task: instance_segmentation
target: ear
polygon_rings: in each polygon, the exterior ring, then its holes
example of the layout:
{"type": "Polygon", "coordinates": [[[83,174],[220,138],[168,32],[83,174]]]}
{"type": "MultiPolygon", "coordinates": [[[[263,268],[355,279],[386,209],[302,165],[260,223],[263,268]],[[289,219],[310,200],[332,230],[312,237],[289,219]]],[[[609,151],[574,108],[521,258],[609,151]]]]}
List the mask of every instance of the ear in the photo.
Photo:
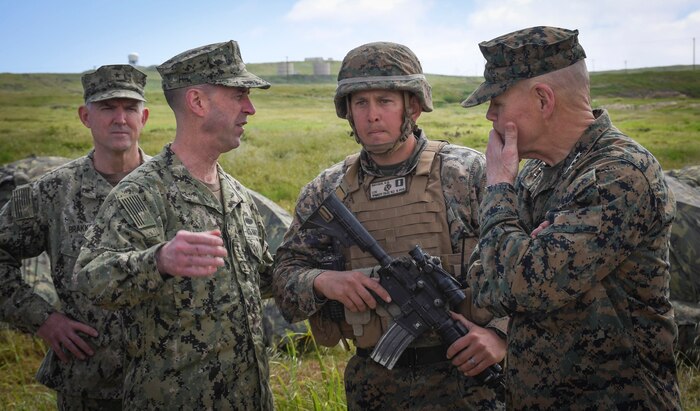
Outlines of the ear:
{"type": "Polygon", "coordinates": [[[411,111],[410,114],[413,121],[416,122],[418,118],[421,114],[422,113],[422,109],[420,101],[416,96],[412,94],[409,100],[409,106],[411,111]]]}
{"type": "Polygon", "coordinates": [[[208,102],[208,96],[202,88],[196,87],[192,87],[186,90],[184,98],[186,107],[197,116],[202,117],[206,113],[208,102]]]}
{"type": "Polygon", "coordinates": [[[534,95],[536,96],[538,104],[538,110],[542,113],[543,118],[547,118],[551,117],[554,111],[556,101],[554,92],[552,88],[548,85],[544,83],[536,83],[533,88],[534,95]]]}
{"type": "Polygon", "coordinates": [[[81,121],[87,128],[91,128],[89,120],[89,111],[86,105],[81,105],[78,109],[78,114],[81,121]]]}
{"type": "Polygon", "coordinates": [[[149,109],[146,107],[144,107],[142,111],[142,117],[141,121],[142,125],[145,125],[149,117],[149,109]]]}

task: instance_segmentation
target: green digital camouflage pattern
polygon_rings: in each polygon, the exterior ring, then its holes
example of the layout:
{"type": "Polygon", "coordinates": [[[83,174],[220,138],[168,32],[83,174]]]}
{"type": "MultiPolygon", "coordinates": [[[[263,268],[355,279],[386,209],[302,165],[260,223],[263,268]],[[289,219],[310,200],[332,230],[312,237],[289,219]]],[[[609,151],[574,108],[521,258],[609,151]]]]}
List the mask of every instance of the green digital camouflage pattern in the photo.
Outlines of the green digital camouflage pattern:
{"type": "Polygon", "coordinates": [[[674,308],[676,322],[678,326],[679,333],[676,348],[680,353],[680,358],[696,365],[700,364],[700,200],[700,166],[689,166],[679,170],[671,170],[665,174],[666,182],[675,195],[677,206],[677,211],[671,232],[670,249],[669,257],[671,265],[670,295],[674,308]]]}
{"type": "Polygon", "coordinates": [[[431,87],[424,76],[420,62],[412,51],[407,47],[400,44],[385,42],[377,42],[362,45],[348,52],[342,63],[338,76],[338,84],[334,98],[337,116],[345,120],[348,116],[346,97],[352,93],[364,90],[377,89],[401,90],[410,91],[419,98],[423,112],[429,112],[433,110],[431,91],[431,87]]]}
{"type": "Polygon", "coordinates": [[[515,187],[503,182],[487,188],[480,210],[481,230],[479,249],[473,255],[480,258],[471,265],[469,272],[470,285],[477,291],[475,302],[499,315],[511,315],[506,362],[507,405],[509,409],[618,409],[657,410],[680,409],[673,345],[676,332],[669,295],[668,240],[675,211],[675,202],[664,181],[661,167],[648,151],[613,127],[606,111],[594,110],[596,120],[585,132],[564,161],[550,168],[538,160],[527,160],[518,176],[515,187]],[[544,221],[552,223],[533,239],[529,233],[544,221]]]}
{"type": "MultiPolygon", "coordinates": [[[[297,202],[293,222],[275,256],[273,291],[277,304],[286,319],[290,321],[298,321],[306,319],[320,309],[321,305],[313,293],[313,281],[322,271],[322,261],[335,255],[332,238],[315,230],[300,230],[301,225],[321,203],[341,182],[346,172],[345,162],[340,162],[324,171],[301,190],[297,202]]],[[[413,400],[415,404],[444,404],[452,402],[461,406],[465,402],[478,409],[499,409],[503,404],[495,400],[496,394],[489,388],[482,386],[474,387],[471,391],[478,399],[462,398],[463,391],[452,391],[449,386],[425,384],[435,383],[439,384],[455,374],[453,367],[442,367],[422,366],[410,370],[397,368],[377,374],[372,369],[360,370],[367,361],[353,364],[352,371],[346,371],[346,391],[349,399],[376,391],[378,396],[364,409],[405,409],[402,405],[413,400]],[[395,392],[409,396],[396,403],[401,395],[381,397],[380,392],[395,392]],[[375,375],[372,379],[362,384],[351,382],[375,375]],[[491,400],[482,402],[483,397],[491,400]]],[[[474,244],[478,235],[478,206],[485,180],[483,155],[471,149],[448,144],[438,153],[441,163],[440,175],[446,207],[453,252],[458,254],[462,249],[463,241],[474,244]]],[[[427,144],[427,137],[419,130],[417,149],[408,161],[391,174],[398,176],[406,175],[415,170],[421,152],[427,144]]],[[[363,150],[360,156],[362,174],[384,176],[382,171],[363,150]]],[[[507,320],[497,319],[487,325],[505,332],[507,320]]],[[[364,407],[361,401],[357,406],[364,407]]],[[[434,409],[428,406],[424,409],[434,409]]]]}
{"type": "Polygon", "coordinates": [[[493,410],[504,410],[504,404],[493,397],[493,391],[484,389],[474,380],[466,377],[448,361],[425,365],[418,369],[400,368],[389,370],[370,358],[354,356],[349,360],[344,373],[344,380],[347,396],[348,411],[385,410],[440,411],[493,410]]]}
{"type": "Polygon", "coordinates": [[[485,80],[467,99],[462,102],[462,107],[472,107],[485,102],[503,93],[515,83],[521,80],[534,77],[567,67],[586,57],[585,52],[578,41],[578,31],[552,27],[539,26],[516,31],[479,44],[480,49],[486,61],[484,76],[485,80]]]}
{"type": "Polygon", "coordinates": [[[126,177],[112,191],[86,236],[85,244],[79,256],[74,281],[97,304],[109,309],[124,309],[127,345],[130,361],[126,370],[124,393],[124,409],[167,409],[174,408],[271,410],[272,406],[267,353],[263,341],[261,294],[269,294],[271,278],[270,267],[271,261],[262,220],[254,203],[241,184],[219,168],[222,203],[200,182],[191,175],[168,145],[161,153],[126,177]],[[223,266],[212,276],[194,278],[161,276],[155,265],[155,251],[180,230],[201,232],[220,229],[229,254],[223,266]]]}
{"type": "Polygon", "coordinates": [[[216,43],[196,48],[180,53],[157,67],[162,79],[162,87],[164,91],[201,84],[212,84],[230,87],[253,88],[259,88],[266,89],[270,87],[270,83],[247,71],[241,56],[239,45],[236,41],[227,41],[229,42],[216,43]]]}
{"type": "Polygon", "coordinates": [[[137,69],[130,65],[105,65],[92,72],[84,74],[81,78],[84,91],[84,99],[86,104],[115,98],[125,98],[142,101],[146,101],[144,95],[144,89],[146,82],[146,75],[137,69]]]}
{"type": "Polygon", "coordinates": [[[84,361],[75,360],[65,364],[60,361],[53,351],[49,350],[37,374],[38,381],[55,390],[68,392],[72,395],[104,399],[120,397],[123,375],[123,345],[122,320],[118,313],[97,308],[83,294],[74,292],[71,283],[74,265],[83,240],[83,233],[92,222],[100,206],[112,187],[93,167],[92,153],[51,171],[32,183],[15,189],[10,200],[2,209],[0,216],[0,303],[2,320],[28,332],[35,333],[53,311],[58,309],[69,317],[95,328],[100,334],[95,338],[83,336],[95,349],[95,355],[84,361]],[[24,259],[38,256],[45,251],[51,262],[51,278],[58,300],[56,308],[38,295],[33,287],[21,278],[20,265],[24,259]]]}

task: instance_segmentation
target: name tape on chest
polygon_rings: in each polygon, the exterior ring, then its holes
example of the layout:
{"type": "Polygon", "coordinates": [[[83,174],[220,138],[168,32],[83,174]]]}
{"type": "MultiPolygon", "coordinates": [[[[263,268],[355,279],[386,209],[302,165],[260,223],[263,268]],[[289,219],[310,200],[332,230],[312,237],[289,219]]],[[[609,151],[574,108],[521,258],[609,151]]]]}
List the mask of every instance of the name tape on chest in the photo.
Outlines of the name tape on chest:
{"type": "Polygon", "coordinates": [[[407,181],[406,177],[398,177],[392,179],[371,183],[369,196],[372,200],[390,196],[399,194],[403,193],[407,191],[407,181]]]}

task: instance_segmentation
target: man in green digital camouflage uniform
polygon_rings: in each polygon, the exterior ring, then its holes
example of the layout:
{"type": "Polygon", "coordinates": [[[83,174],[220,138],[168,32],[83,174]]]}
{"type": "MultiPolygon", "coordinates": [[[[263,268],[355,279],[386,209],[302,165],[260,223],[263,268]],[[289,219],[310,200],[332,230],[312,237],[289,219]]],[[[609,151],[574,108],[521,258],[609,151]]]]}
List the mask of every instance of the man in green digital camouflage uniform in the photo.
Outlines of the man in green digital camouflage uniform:
{"type": "Polygon", "coordinates": [[[83,295],[72,290],[71,279],[75,262],[82,243],[84,233],[93,220],[105,198],[116,183],[148,158],[138,147],[140,133],[148,118],[148,109],[144,107],[144,90],[146,75],[129,65],[103,66],[82,76],[85,104],[77,110],[81,121],[91,130],[94,146],[89,154],[51,171],[32,183],[17,187],[0,214],[0,304],[2,320],[44,339],[50,348],[37,374],[39,382],[57,391],[58,408],[62,410],[102,410],[121,409],[124,354],[122,320],[119,314],[97,308],[83,295]],[[51,262],[51,273],[58,300],[56,308],[36,293],[21,277],[21,259],[39,256],[45,250],[51,262]]]}
{"type": "Polygon", "coordinates": [[[269,88],[269,83],[246,71],[237,42],[230,41],[199,47],[179,54],[158,67],[166,100],[174,112],[177,126],[175,138],[162,152],[115,187],[89,231],[78,261],[74,281],[99,305],[109,309],[124,309],[128,357],[125,381],[124,407],[131,409],[272,410],[273,402],[269,381],[268,360],[263,340],[261,293],[270,295],[272,257],[268,250],[263,223],[254,202],[241,184],[223,170],[218,163],[219,156],[239,146],[247,119],[256,112],[250,98],[250,88],[269,88]]]}
{"type": "Polygon", "coordinates": [[[486,118],[493,122],[486,151],[487,184],[480,209],[481,237],[469,273],[469,284],[477,290],[476,303],[499,315],[511,315],[506,363],[506,406],[510,409],[625,409],[646,410],[679,409],[680,402],[673,348],[676,331],[669,296],[668,242],[676,204],[666,185],[660,165],[648,151],[613,126],[607,112],[590,108],[589,78],[577,31],[552,27],[532,27],[479,43],[486,62],[485,81],[461,104],[467,108],[491,100],[486,118]],[[518,174],[519,158],[529,159],[518,174]]]}
{"type": "Polygon", "coordinates": [[[387,300],[388,294],[371,275],[378,262],[356,247],[346,248],[334,247],[332,239],[312,229],[301,229],[301,225],[331,191],[340,186],[344,194],[343,201],[386,251],[395,258],[404,257],[418,243],[432,256],[439,256],[445,268],[454,275],[461,275],[462,257],[471,255],[478,233],[478,208],[483,186],[483,155],[471,149],[431,140],[415,124],[422,111],[432,111],[431,89],[413,52],[401,44],[381,42],[362,45],[350,51],[342,62],[335,97],[336,115],[348,121],[362,150],[324,171],[301,190],[292,224],[275,257],[274,296],[285,318],[293,322],[309,318],[317,343],[333,347],[342,339],[352,339],[357,350],[345,368],[345,383],[348,408],[352,410],[397,409],[407,410],[490,409],[503,408],[495,392],[463,374],[473,376],[504,358],[507,319],[495,319],[486,310],[477,310],[468,303],[461,310],[467,315],[470,332],[461,342],[470,361],[461,370],[450,363],[444,346],[437,333],[427,333],[414,341],[390,371],[368,356],[390,322],[385,310],[375,310],[378,305],[368,290],[387,300]],[[335,321],[325,307],[331,299],[344,304],[344,320],[335,321]]]}

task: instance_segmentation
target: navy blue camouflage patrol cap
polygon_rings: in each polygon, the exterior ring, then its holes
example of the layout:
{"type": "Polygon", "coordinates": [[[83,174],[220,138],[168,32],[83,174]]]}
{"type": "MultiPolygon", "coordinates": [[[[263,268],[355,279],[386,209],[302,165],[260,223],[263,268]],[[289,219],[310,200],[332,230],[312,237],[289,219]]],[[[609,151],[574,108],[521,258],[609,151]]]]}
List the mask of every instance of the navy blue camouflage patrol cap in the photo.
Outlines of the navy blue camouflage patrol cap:
{"type": "Polygon", "coordinates": [[[239,45],[236,41],[231,41],[206,45],[186,51],[175,56],[157,67],[162,79],[162,87],[164,91],[201,84],[212,84],[230,87],[253,88],[259,88],[266,89],[270,87],[270,83],[247,71],[241,56],[239,45]]]}
{"type": "Polygon", "coordinates": [[[537,26],[509,33],[479,44],[482,53],[486,60],[484,75],[485,80],[461,105],[465,107],[472,107],[485,102],[503,93],[514,84],[521,80],[534,77],[565,68],[586,57],[585,52],[578,41],[578,30],[570,30],[561,28],[544,26],[537,26]]]}
{"type": "Polygon", "coordinates": [[[144,89],[147,75],[130,65],[123,65],[103,65],[94,71],[86,73],[81,77],[84,93],[84,100],[86,104],[115,98],[127,98],[142,101],[146,101],[144,94],[144,89]]]}

